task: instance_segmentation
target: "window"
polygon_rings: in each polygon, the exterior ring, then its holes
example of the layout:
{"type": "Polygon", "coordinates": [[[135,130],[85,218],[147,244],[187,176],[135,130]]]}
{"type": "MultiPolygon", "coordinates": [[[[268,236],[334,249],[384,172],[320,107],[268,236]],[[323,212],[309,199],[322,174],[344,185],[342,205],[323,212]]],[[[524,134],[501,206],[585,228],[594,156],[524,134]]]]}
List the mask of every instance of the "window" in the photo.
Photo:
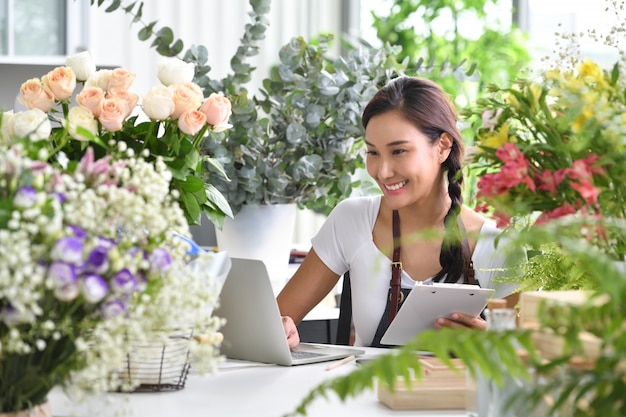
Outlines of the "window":
{"type": "Polygon", "coordinates": [[[89,0],[0,0],[0,56],[10,57],[31,56],[57,56],[75,53],[79,49],[81,44],[85,46],[86,33],[86,10],[89,6],[89,0]]]}

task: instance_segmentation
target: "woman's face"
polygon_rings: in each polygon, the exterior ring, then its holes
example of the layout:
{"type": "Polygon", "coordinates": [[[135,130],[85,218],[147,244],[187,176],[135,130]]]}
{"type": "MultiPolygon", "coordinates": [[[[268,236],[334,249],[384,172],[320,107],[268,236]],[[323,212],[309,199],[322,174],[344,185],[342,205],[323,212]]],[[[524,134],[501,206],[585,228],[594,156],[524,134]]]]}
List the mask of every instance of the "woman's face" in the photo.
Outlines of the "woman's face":
{"type": "Polygon", "coordinates": [[[399,209],[425,200],[441,187],[441,165],[449,153],[449,145],[441,143],[447,141],[446,135],[442,135],[441,139],[432,144],[429,138],[425,135],[399,113],[392,111],[372,117],[367,126],[365,133],[365,139],[367,147],[366,165],[368,173],[376,181],[383,192],[387,205],[392,209],[399,209]]]}

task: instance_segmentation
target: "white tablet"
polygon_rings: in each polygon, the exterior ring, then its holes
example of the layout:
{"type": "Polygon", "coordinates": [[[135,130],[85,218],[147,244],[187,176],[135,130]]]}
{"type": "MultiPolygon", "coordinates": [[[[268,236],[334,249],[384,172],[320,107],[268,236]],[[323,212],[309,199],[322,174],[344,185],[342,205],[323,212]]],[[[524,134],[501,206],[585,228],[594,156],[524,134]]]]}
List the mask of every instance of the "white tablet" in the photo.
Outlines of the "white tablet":
{"type": "Polygon", "coordinates": [[[477,317],[485,307],[488,299],[494,294],[495,289],[482,288],[477,285],[442,283],[425,284],[419,281],[409,294],[381,340],[381,344],[392,345],[402,345],[414,339],[418,333],[428,329],[433,329],[436,320],[441,317],[450,318],[452,313],[458,312],[477,317]]]}

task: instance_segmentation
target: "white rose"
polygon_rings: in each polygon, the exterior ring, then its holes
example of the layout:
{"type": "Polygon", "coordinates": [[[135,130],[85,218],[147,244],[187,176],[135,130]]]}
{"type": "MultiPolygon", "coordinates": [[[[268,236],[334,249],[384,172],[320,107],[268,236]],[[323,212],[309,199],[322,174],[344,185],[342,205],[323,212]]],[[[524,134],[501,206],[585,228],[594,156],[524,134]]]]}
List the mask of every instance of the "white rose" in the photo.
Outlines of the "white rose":
{"type": "Polygon", "coordinates": [[[85,83],[85,87],[98,87],[107,93],[109,84],[112,76],[112,70],[103,69],[97,71],[90,75],[85,83]]]}
{"type": "Polygon", "coordinates": [[[191,82],[194,76],[195,68],[194,64],[185,62],[177,58],[171,58],[163,60],[157,64],[157,76],[161,83],[167,86],[191,82]]]}
{"type": "Polygon", "coordinates": [[[150,119],[157,120],[164,120],[170,117],[175,107],[173,99],[174,90],[164,85],[156,85],[143,97],[142,106],[144,112],[150,119]]]}
{"type": "Polygon", "coordinates": [[[11,144],[11,139],[14,135],[13,122],[14,114],[12,110],[0,113],[0,144],[11,144]]]}
{"type": "Polygon", "coordinates": [[[66,65],[72,68],[75,74],[78,81],[86,81],[90,76],[96,72],[96,66],[94,61],[89,51],[84,51],[77,54],[68,56],[66,59],[66,65]]]}
{"type": "Polygon", "coordinates": [[[78,131],[79,127],[88,131],[95,136],[98,130],[98,124],[92,112],[80,106],[75,106],[70,109],[68,115],[68,122],[66,127],[71,137],[80,141],[89,141],[90,137],[78,131]]]}
{"type": "Polygon", "coordinates": [[[38,109],[32,109],[15,114],[13,118],[13,128],[16,136],[29,139],[33,142],[48,139],[51,132],[51,124],[46,113],[38,109]]]}

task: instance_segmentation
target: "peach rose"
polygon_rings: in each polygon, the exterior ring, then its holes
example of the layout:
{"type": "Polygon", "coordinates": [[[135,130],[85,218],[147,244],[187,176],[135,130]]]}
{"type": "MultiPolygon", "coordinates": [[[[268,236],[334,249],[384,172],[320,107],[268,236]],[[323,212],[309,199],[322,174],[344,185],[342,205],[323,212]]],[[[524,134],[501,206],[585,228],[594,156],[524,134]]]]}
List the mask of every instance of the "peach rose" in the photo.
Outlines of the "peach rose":
{"type": "Polygon", "coordinates": [[[92,86],[87,88],[87,86],[76,96],[77,103],[82,107],[87,109],[93,113],[95,117],[98,117],[100,112],[100,104],[104,97],[104,91],[99,87],[92,86]]]}
{"type": "Polygon", "coordinates": [[[98,120],[104,129],[108,131],[113,132],[121,130],[124,121],[129,111],[125,100],[118,97],[104,98],[100,104],[100,112],[98,118],[98,120]]]}
{"type": "Polygon", "coordinates": [[[57,67],[42,77],[42,81],[44,88],[48,91],[59,101],[67,99],[72,95],[76,87],[76,77],[74,72],[71,67],[64,66],[62,67],[57,67]]]}
{"type": "Polygon", "coordinates": [[[109,80],[107,92],[111,90],[111,89],[128,90],[130,89],[134,82],[137,74],[132,73],[126,69],[122,68],[116,68],[111,72],[111,76],[109,80]]]}
{"type": "Polygon", "coordinates": [[[222,95],[214,93],[212,93],[203,104],[199,110],[207,116],[207,123],[213,126],[221,125],[227,123],[232,112],[231,109],[231,103],[229,99],[222,95]]]}
{"type": "Polygon", "coordinates": [[[152,120],[165,120],[170,117],[175,107],[173,100],[173,89],[162,85],[156,85],[143,97],[142,103],[142,107],[145,114],[152,120]]]}
{"type": "Polygon", "coordinates": [[[54,96],[44,88],[43,84],[39,78],[33,78],[28,80],[21,85],[20,92],[22,97],[18,97],[18,101],[30,109],[36,108],[44,112],[48,112],[55,104],[54,96]]]}
{"type": "Polygon", "coordinates": [[[98,131],[98,124],[92,112],[85,108],[79,106],[75,106],[70,109],[68,113],[68,117],[67,121],[64,121],[64,125],[67,129],[71,137],[79,141],[89,141],[90,137],[79,131],[79,129],[88,131],[95,136],[98,131]]]}
{"type": "Polygon", "coordinates": [[[189,110],[197,110],[202,103],[204,97],[202,90],[196,83],[187,83],[175,86],[173,101],[175,105],[175,108],[171,116],[173,119],[177,119],[181,114],[189,110]]]}
{"type": "Polygon", "coordinates": [[[107,97],[110,98],[117,97],[123,99],[127,104],[128,110],[128,114],[125,116],[128,117],[137,104],[139,99],[138,94],[132,93],[127,90],[116,88],[111,88],[108,93],[107,97]]]}
{"type": "Polygon", "coordinates": [[[51,124],[46,113],[39,109],[36,108],[15,114],[12,118],[12,125],[15,135],[22,138],[27,138],[34,142],[44,140],[49,138],[51,131],[51,124]]]}
{"type": "Polygon", "coordinates": [[[180,115],[178,119],[178,126],[183,133],[191,135],[194,135],[199,132],[202,127],[206,124],[206,118],[205,114],[197,110],[189,110],[180,115]]]}
{"type": "Polygon", "coordinates": [[[78,81],[86,81],[92,74],[96,72],[96,66],[94,61],[89,51],[84,51],[77,54],[71,55],[66,58],[66,65],[72,68],[75,74],[78,81]]]}
{"type": "Polygon", "coordinates": [[[97,71],[90,76],[85,83],[85,87],[97,87],[101,88],[105,92],[107,92],[109,87],[109,82],[112,76],[112,70],[102,69],[97,71]]]}

